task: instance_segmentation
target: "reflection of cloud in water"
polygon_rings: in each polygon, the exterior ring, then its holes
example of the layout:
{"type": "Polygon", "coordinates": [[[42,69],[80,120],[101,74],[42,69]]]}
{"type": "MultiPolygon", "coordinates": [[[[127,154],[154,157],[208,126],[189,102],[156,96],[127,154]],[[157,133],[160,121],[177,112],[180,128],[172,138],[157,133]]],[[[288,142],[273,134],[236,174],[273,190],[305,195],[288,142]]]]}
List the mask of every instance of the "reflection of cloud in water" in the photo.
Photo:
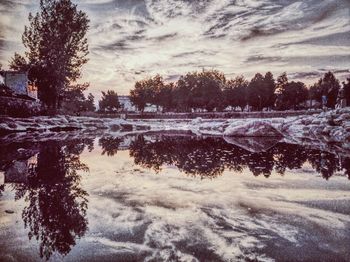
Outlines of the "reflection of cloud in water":
{"type": "MultiPolygon", "coordinates": [[[[56,253],[67,254],[64,259],[71,261],[92,259],[103,261],[141,261],[148,260],[191,261],[234,261],[249,260],[268,261],[272,260],[283,261],[287,259],[317,261],[321,259],[342,261],[350,257],[350,251],[344,248],[350,245],[350,185],[346,178],[335,175],[342,173],[342,167],[348,173],[347,158],[298,145],[280,143],[269,149],[274,141],[238,140],[240,147],[227,143],[220,138],[171,137],[165,136],[139,136],[130,138],[131,143],[129,152],[123,138],[105,137],[94,141],[88,140],[36,143],[5,143],[0,150],[0,169],[4,167],[5,173],[18,161],[24,161],[39,150],[37,176],[22,184],[32,192],[37,192],[36,186],[40,186],[42,194],[33,194],[30,202],[33,207],[41,206],[27,218],[40,222],[32,225],[45,229],[46,239],[58,239],[64,232],[73,233],[68,240],[54,242],[51,259],[59,258],[56,253]],[[80,196],[89,201],[89,210],[85,204],[81,210],[77,205],[80,196]],[[83,218],[82,227],[75,227],[74,218],[83,218]],[[57,210],[62,210],[53,227],[51,222],[56,218],[57,210]],[[47,209],[42,221],[37,214],[47,209]],[[61,171],[57,166],[68,168],[73,172],[61,171]],[[90,175],[82,172],[89,166],[90,175]],[[251,175],[265,174],[257,177],[251,175]]],[[[40,259],[37,251],[41,241],[28,241],[27,232],[22,225],[16,226],[15,213],[21,214],[23,205],[28,205],[27,201],[9,202],[4,207],[14,208],[15,214],[7,216],[4,228],[13,228],[8,231],[17,234],[18,238],[7,239],[10,233],[0,234],[0,254],[14,254],[14,258],[22,260],[20,256],[40,259]],[[14,251],[21,245],[20,255],[14,251]]],[[[9,193],[6,187],[3,195],[7,198],[9,193]]],[[[0,200],[0,212],[4,201],[0,200]]]]}
{"type": "MultiPolygon", "coordinates": [[[[94,237],[90,239],[110,248],[121,255],[126,253],[139,259],[188,260],[194,258],[200,260],[219,260],[256,259],[260,261],[269,261],[273,258],[280,260],[287,257],[300,257],[300,259],[318,259],[325,252],[331,257],[340,259],[345,255],[350,256],[349,252],[341,248],[345,243],[350,243],[349,232],[350,216],[323,209],[322,202],[332,202],[336,204],[339,199],[350,201],[350,187],[341,183],[340,178],[335,178],[325,183],[322,179],[300,174],[291,176],[287,172],[284,178],[273,176],[267,180],[263,177],[256,178],[246,176],[246,172],[239,176],[235,176],[226,171],[222,176],[212,180],[203,180],[179,175],[179,171],[167,167],[157,175],[146,169],[134,171],[134,165],[124,166],[126,170],[110,176],[100,186],[91,188],[93,198],[89,211],[90,230],[94,237]],[[316,198],[321,204],[315,208],[310,204],[316,198]],[[303,246],[303,254],[297,251],[303,246]]],[[[129,160],[126,152],[118,152],[118,159],[110,159],[114,164],[108,172],[105,168],[104,179],[111,174],[125,161],[129,160]]],[[[90,177],[89,185],[97,183],[98,178],[90,177]]],[[[109,160],[101,156],[102,163],[109,160]]]]}

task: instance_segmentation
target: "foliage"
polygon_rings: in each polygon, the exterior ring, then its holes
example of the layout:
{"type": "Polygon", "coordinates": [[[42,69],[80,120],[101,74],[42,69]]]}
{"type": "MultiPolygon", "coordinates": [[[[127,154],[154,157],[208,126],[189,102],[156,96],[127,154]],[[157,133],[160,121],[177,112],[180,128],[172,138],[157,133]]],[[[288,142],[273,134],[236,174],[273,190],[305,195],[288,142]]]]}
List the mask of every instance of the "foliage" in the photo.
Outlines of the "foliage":
{"type": "Polygon", "coordinates": [[[347,106],[349,106],[350,104],[350,78],[347,78],[347,83],[345,82],[343,82],[344,94],[344,96],[347,102],[347,106]]]}
{"type": "Polygon", "coordinates": [[[149,78],[136,82],[134,89],[130,91],[130,98],[132,103],[142,112],[147,104],[153,104],[162,107],[164,111],[175,109],[178,111],[189,111],[193,108],[200,109],[204,109],[211,111],[215,108],[222,106],[222,97],[221,90],[226,80],[224,74],[215,70],[210,71],[193,72],[181,77],[176,84],[172,83],[166,84],[161,76],[157,75],[155,77],[149,78]]]}
{"type": "MultiPolygon", "coordinates": [[[[175,166],[181,171],[191,176],[198,176],[204,178],[212,178],[222,175],[225,168],[239,172],[242,172],[244,168],[248,168],[254,176],[263,175],[267,177],[275,170],[282,175],[289,169],[297,169],[302,167],[306,161],[311,163],[312,167],[320,173],[326,180],[338,171],[344,169],[344,173],[349,176],[350,166],[344,163],[349,162],[349,158],[341,160],[334,154],[306,148],[300,145],[280,143],[272,146],[276,142],[270,141],[268,149],[258,152],[250,152],[242,147],[227,143],[219,138],[210,137],[199,139],[195,137],[183,137],[163,136],[151,141],[146,139],[144,135],[140,135],[130,144],[130,154],[134,159],[135,164],[160,172],[164,166],[175,166]]],[[[245,141],[240,138],[235,138],[231,141],[240,145],[245,145],[260,144],[257,139],[245,141]]]]}
{"type": "Polygon", "coordinates": [[[310,88],[310,96],[311,98],[316,100],[321,103],[322,97],[324,94],[327,98],[327,107],[332,108],[334,108],[336,104],[338,92],[340,87],[339,80],[337,80],[332,72],[328,72],[324,74],[324,76],[320,79],[310,88]]]}
{"type": "Polygon", "coordinates": [[[208,111],[212,111],[216,108],[224,108],[223,102],[222,89],[224,87],[226,80],[223,74],[217,71],[214,70],[210,71],[203,71],[199,73],[194,73],[194,77],[196,82],[193,86],[191,92],[192,102],[191,107],[197,109],[204,109],[208,111]]]}
{"type": "Polygon", "coordinates": [[[240,107],[242,112],[247,104],[247,89],[249,82],[242,76],[237,76],[235,79],[227,81],[227,82],[224,88],[223,93],[225,100],[225,105],[233,107],[240,107]]]}
{"type": "Polygon", "coordinates": [[[88,193],[80,187],[80,181],[81,177],[77,172],[88,172],[88,167],[80,161],[79,156],[85,147],[85,142],[74,140],[61,144],[61,142],[53,141],[46,142],[40,145],[37,163],[35,166],[29,168],[28,183],[16,185],[16,200],[24,198],[26,205],[23,210],[22,215],[25,227],[29,230],[28,235],[29,239],[35,238],[39,242],[40,252],[40,257],[48,260],[53,253],[57,252],[63,255],[67,255],[76,243],[76,239],[82,237],[87,230],[87,220],[86,213],[88,206],[88,193]]]}
{"type": "Polygon", "coordinates": [[[264,77],[262,74],[258,73],[253,77],[248,86],[247,91],[247,96],[248,104],[255,110],[261,110],[266,107],[271,107],[274,105],[275,95],[275,81],[271,72],[267,72],[264,77]]]}
{"type": "Polygon", "coordinates": [[[25,57],[16,53],[10,64],[10,68],[16,70],[29,71],[29,78],[38,88],[39,99],[49,107],[55,110],[59,107],[64,93],[70,84],[80,79],[82,66],[87,63],[88,45],[86,36],[89,21],[85,13],[77,9],[77,5],[72,3],[71,0],[40,0],[40,11],[33,15],[29,13],[29,26],[26,26],[22,38],[23,43],[26,49],[25,57]]]}
{"type": "Polygon", "coordinates": [[[303,82],[297,82],[291,81],[293,82],[288,83],[285,85],[279,98],[278,99],[279,103],[277,103],[276,108],[280,110],[293,109],[295,110],[300,103],[305,102],[308,98],[308,91],[303,82]]]}
{"type": "Polygon", "coordinates": [[[147,95],[146,86],[142,83],[144,82],[138,81],[140,82],[136,82],[135,85],[134,89],[130,91],[130,99],[132,103],[136,106],[139,111],[143,112],[147,103],[147,95]]]}
{"type": "Polygon", "coordinates": [[[99,139],[99,144],[102,148],[102,155],[113,156],[117,153],[119,146],[122,141],[122,139],[118,137],[104,136],[99,139]]]}
{"type": "MultiPolygon", "coordinates": [[[[324,77],[308,89],[303,82],[289,82],[286,72],[282,74],[275,80],[272,73],[268,72],[264,75],[257,73],[249,82],[242,76],[227,80],[224,74],[216,70],[212,70],[206,71],[205,70],[198,72],[190,72],[180,77],[176,83],[165,83],[162,77],[158,75],[136,82],[135,87],[130,92],[131,102],[139,108],[142,112],[147,104],[151,104],[162,107],[164,111],[191,112],[192,110],[221,111],[230,106],[233,108],[240,107],[242,112],[247,104],[254,110],[263,110],[264,108],[281,110],[292,109],[297,109],[300,104],[306,101],[310,98],[320,101],[323,93],[327,94],[329,106],[334,107],[339,87],[339,82],[331,72],[326,73],[324,77]]],[[[345,92],[347,95],[350,91],[345,92]]]]}
{"type": "Polygon", "coordinates": [[[99,102],[99,110],[103,112],[113,112],[118,110],[121,106],[118,99],[118,95],[115,91],[111,90],[106,91],[108,92],[103,92],[102,90],[102,96],[100,101],[99,102]]]}
{"type": "Polygon", "coordinates": [[[78,113],[86,111],[95,111],[94,98],[94,96],[90,93],[87,98],[85,96],[83,92],[87,89],[89,85],[88,83],[83,83],[85,84],[79,84],[71,86],[68,87],[63,94],[63,98],[62,109],[63,112],[76,113],[78,113]]]}
{"type": "Polygon", "coordinates": [[[164,106],[170,109],[171,105],[170,94],[172,89],[172,85],[166,85],[163,79],[159,74],[154,77],[148,78],[135,83],[135,87],[130,93],[130,98],[132,103],[142,112],[147,104],[153,104],[157,106],[164,106]]]}

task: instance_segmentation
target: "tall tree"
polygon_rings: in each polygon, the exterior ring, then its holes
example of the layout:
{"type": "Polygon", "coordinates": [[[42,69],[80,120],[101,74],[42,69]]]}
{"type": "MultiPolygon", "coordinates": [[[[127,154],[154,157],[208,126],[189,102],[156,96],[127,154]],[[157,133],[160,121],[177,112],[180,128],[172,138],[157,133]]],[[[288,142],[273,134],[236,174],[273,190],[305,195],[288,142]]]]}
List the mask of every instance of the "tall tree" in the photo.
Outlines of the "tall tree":
{"type": "Polygon", "coordinates": [[[147,102],[147,91],[146,86],[143,81],[139,81],[135,83],[135,87],[130,92],[130,99],[134,106],[135,105],[139,111],[143,112],[146,106],[147,102]]]}
{"type": "Polygon", "coordinates": [[[89,93],[87,98],[86,101],[86,111],[90,111],[92,112],[96,110],[96,108],[94,102],[94,95],[93,97],[92,93],[89,93]]]}
{"type": "Polygon", "coordinates": [[[265,75],[264,80],[264,96],[265,94],[264,102],[263,106],[265,107],[269,107],[269,108],[274,106],[275,98],[276,98],[275,96],[276,84],[272,73],[271,72],[267,72],[265,75]]]}
{"type": "Polygon", "coordinates": [[[16,54],[10,63],[10,68],[18,70],[20,69],[29,70],[29,79],[34,82],[38,89],[39,98],[50,108],[57,109],[60,105],[64,92],[70,84],[76,82],[81,76],[81,70],[83,65],[87,63],[88,45],[86,36],[89,26],[89,20],[84,12],[77,9],[77,5],[72,3],[71,0],[40,0],[40,11],[33,15],[29,13],[29,26],[26,26],[22,37],[22,41],[26,49],[25,57],[16,54]]]}
{"type": "Polygon", "coordinates": [[[107,92],[103,92],[102,90],[102,97],[100,101],[99,100],[99,105],[100,111],[105,112],[110,112],[117,111],[121,106],[119,102],[117,93],[116,92],[112,90],[108,90],[107,92]]]}
{"type": "Polygon", "coordinates": [[[334,108],[336,103],[338,93],[340,86],[339,80],[335,77],[333,73],[329,71],[329,72],[325,73],[323,77],[316,83],[310,88],[310,92],[311,98],[315,99],[319,102],[321,102],[322,95],[327,97],[327,107],[334,108]]]}
{"type": "Polygon", "coordinates": [[[205,109],[209,111],[216,109],[222,109],[223,105],[222,96],[222,89],[224,88],[226,81],[224,74],[219,71],[215,70],[211,70],[207,71],[203,70],[202,72],[192,72],[180,77],[175,88],[174,93],[174,102],[176,106],[179,111],[188,111],[193,108],[201,109],[205,109]]]}
{"type": "Polygon", "coordinates": [[[251,80],[248,86],[247,93],[248,100],[248,104],[254,108],[252,109],[258,110],[262,110],[263,106],[263,100],[264,96],[262,86],[263,88],[264,82],[264,78],[262,74],[258,73],[251,79],[251,80]]]}
{"type": "Polygon", "coordinates": [[[235,107],[240,107],[242,112],[247,104],[247,87],[249,83],[243,76],[237,76],[235,79],[227,81],[223,92],[225,100],[225,104],[228,106],[235,107]]]}
{"type": "Polygon", "coordinates": [[[283,86],[283,89],[282,89],[278,99],[278,104],[276,105],[277,109],[283,110],[290,109],[297,109],[297,107],[300,103],[305,102],[308,98],[308,90],[303,82],[297,82],[291,81],[293,82],[289,82],[283,86]]]}
{"type": "Polygon", "coordinates": [[[168,111],[174,108],[174,100],[173,96],[174,90],[174,83],[168,83],[170,84],[165,84],[158,94],[158,103],[163,109],[163,111],[168,111]]]}
{"type": "Polygon", "coordinates": [[[345,82],[343,82],[344,94],[346,101],[347,106],[350,106],[350,78],[347,78],[347,83],[345,82]]]}

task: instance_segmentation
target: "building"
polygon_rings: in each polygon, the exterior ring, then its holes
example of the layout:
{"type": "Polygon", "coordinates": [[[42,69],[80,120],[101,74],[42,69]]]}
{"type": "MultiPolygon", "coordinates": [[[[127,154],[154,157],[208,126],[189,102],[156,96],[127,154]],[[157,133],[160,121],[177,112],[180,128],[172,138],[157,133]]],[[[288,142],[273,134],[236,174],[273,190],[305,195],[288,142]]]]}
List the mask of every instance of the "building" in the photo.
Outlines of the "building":
{"type": "MultiPolygon", "coordinates": [[[[122,111],[127,112],[139,112],[137,108],[132,103],[130,99],[130,96],[118,96],[119,103],[121,104],[122,110],[122,111]]],[[[145,112],[157,112],[157,107],[158,106],[147,103],[145,108],[144,111],[145,112]]],[[[158,107],[158,111],[160,111],[163,109],[160,107],[158,107]]]]}
{"type": "Polygon", "coordinates": [[[38,97],[37,92],[37,88],[34,86],[29,84],[27,72],[11,71],[0,71],[0,84],[2,84],[8,88],[9,88],[13,95],[22,98],[29,98],[37,100],[38,97]]]}
{"type": "Polygon", "coordinates": [[[122,111],[129,112],[137,112],[137,109],[132,103],[129,96],[118,96],[118,99],[120,104],[122,108],[122,111]]]}

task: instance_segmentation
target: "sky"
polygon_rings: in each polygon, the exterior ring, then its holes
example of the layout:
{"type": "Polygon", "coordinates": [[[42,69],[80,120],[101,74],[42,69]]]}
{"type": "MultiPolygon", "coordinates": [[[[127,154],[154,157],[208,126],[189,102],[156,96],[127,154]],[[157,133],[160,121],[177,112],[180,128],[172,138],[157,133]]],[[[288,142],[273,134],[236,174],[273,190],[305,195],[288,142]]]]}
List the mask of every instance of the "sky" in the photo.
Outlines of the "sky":
{"type": "MultiPolygon", "coordinates": [[[[90,82],[90,91],[98,97],[101,91],[112,89],[125,96],[137,81],[159,73],[168,81],[176,81],[180,75],[190,71],[217,69],[224,72],[229,79],[242,74],[249,79],[257,72],[265,73],[270,70],[276,77],[283,72],[287,72],[290,79],[303,81],[309,84],[313,83],[328,70],[332,70],[341,81],[350,76],[350,0],[305,0],[299,1],[281,0],[100,0],[73,0],[79,8],[87,13],[91,21],[88,36],[90,54],[88,63],[84,67],[81,82],[90,82]]],[[[24,48],[20,40],[29,14],[38,10],[39,0],[0,0],[0,63],[6,68],[11,57],[15,51],[23,54],[24,48]]]]}

